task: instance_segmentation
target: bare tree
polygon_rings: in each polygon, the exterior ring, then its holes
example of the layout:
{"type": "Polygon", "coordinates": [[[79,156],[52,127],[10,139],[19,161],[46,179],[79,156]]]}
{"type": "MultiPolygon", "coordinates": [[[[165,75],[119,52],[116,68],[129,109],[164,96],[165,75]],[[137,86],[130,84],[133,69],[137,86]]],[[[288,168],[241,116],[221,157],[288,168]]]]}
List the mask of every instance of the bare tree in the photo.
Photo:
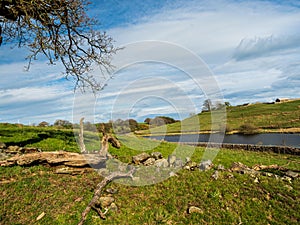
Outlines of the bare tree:
{"type": "Polygon", "coordinates": [[[58,60],[65,66],[65,74],[67,78],[74,78],[75,83],[75,87],[86,88],[92,88],[93,92],[100,90],[106,85],[98,81],[89,72],[94,64],[99,66],[105,70],[111,68],[111,57],[117,50],[113,45],[113,39],[104,32],[97,31],[93,28],[99,23],[93,18],[91,18],[86,14],[89,3],[85,0],[1,0],[0,5],[0,45],[3,43],[17,43],[17,47],[28,47],[31,53],[27,56],[28,62],[28,70],[31,63],[40,54],[45,55],[51,64],[55,64],[58,60]]]}

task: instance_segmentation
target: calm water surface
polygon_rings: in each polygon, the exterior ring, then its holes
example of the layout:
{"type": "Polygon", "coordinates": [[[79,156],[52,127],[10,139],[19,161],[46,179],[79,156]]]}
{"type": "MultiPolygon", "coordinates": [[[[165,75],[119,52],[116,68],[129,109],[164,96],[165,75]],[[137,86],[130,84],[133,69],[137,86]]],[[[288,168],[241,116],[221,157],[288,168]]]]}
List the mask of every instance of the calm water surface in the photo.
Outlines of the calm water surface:
{"type": "MultiPolygon", "coordinates": [[[[237,134],[229,135],[225,135],[223,143],[242,144],[266,145],[287,146],[300,148],[300,133],[294,134],[272,133],[265,133],[267,134],[245,135],[237,134]]],[[[184,134],[182,135],[155,136],[148,137],[146,138],[151,138],[155,139],[160,140],[164,139],[165,141],[172,142],[208,142],[210,135],[208,134],[184,134]]]]}

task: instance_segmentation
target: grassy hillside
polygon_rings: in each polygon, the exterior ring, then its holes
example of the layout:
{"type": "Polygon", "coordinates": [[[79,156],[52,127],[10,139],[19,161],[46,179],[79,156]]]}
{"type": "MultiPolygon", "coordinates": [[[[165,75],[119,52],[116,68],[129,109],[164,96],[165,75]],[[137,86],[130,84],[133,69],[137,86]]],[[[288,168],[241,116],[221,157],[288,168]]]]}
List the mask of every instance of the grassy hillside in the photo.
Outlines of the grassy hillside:
{"type": "MultiPolygon", "coordinates": [[[[220,163],[227,169],[234,162],[241,162],[249,167],[258,164],[270,165],[275,164],[294,170],[300,170],[300,162],[297,156],[229,150],[222,149],[214,160],[214,168],[208,172],[180,170],[176,176],[155,185],[139,187],[126,186],[112,182],[108,188],[118,189],[113,196],[118,207],[118,211],[108,211],[107,220],[100,220],[95,212],[90,213],[86,225],[103,224],[122,224],[127,225],[146,224],[299,224],[300,218],[300,179],[289,181],[266,176],[255,177],[248,174],[242,174],[225,171],[219,171],[219,180],[215,180],[210,177],[220,163]],[[187,210],[189,206],[198,206],[203,213],[188,214],[187,210]]],[[[0,167],[0,221],[0,225],[25,224],[37,224],[46,225],[59,224],[64,225],[77,224],[80,219],[81,213],[92,197],[96,186],[102,178],[93,170],[75,176],[55,173],[56,168],[40,166],[33,167],[0,167]],[[36,222],[36,218],[44,212],[44,217],[36,222]]],[[[10,126],[1,126],[0,131],[0,141],[7,143],[31,146],[38,146],[47,150],[58,150],[63,149],[77,152],[78,150],[72,130],[58,130],[51,128],[41,128],[10,126]]],[[[166,157],[177,148],[176,144],[139,139],[123,136],[121,140],[123,144],[121,149],[110,148],[110,153],[117,156],[120,161],[131,163],[131,157],[144,151],[150,152],[159,151],[166,157]]],[[[201,161],[204,151],[203,147],[194,149],[190,146],[181,146],[182,151],[193,151],[192,160],[198,163],[201,161]]],[[[97,134],[91,134],[88,143],[95,142],[97,134]]],[[[103,195],[108,195],[104,191],[103,195]]]]}
{"type": "MultiPolygon", "coordinates": [[[[252,104],[245,106],[237,106],[227,107],[227,123],[220,126],[226,126],[227,131],[238,131],[242,125],[249,124],[258,129],[259,132],[279,132],[283,131],[300,132],[300,100],[299,100],[277,104],[261,104],[263,103],[252,104]]],[[[211,112],[203,112],[198,115],[188,118],[180,122],[164,126],[151,129],[151,134],[164,133],[166,129],[168,133],[193,132],[207,132],[211,131],[211,112]],[[200,123],[200,127],[196,125],[200,123]]],[[[140,134],[146,134],[150,131],[141,131],[140,134]]],[[[213,130],[218,130],[218,127],[214,127],[213,130]]]]}
{"type": "MultiPolygon", "coordinates": [[[[126,224],[130,225],[141,224],[276,224],[298,224],[300,217],[300,206],[299,202],[300,188],[300,183],[299,179],[290,182],[265,176],[259,176],[259,183],[254,182],[255,178],[247,174],[232,173],[227,171],[220,172],[218,180],[213,180],[211,176],[214,170],[206,172],[181,170],[177,175],[161,183],[149,186],[137,187],[126,186],[115,183],[110,184],[108,188],[113,188],[119,190],[114,196],[118,208],[117,212],[109,211],[106,221],[100,220],[95,212],[90,213],[86,224],[126,224]],[[199,207],[204,212],[199,214],[187,214],[187,208],[192,205],[199,207]]],[[[18,224],[36,224],[47,225],[58,224],[65,225],[76,224],[80,219],[81,213],[92,197],[94,188],[102,178],[95,172],[91,171],[75,176],[58,174],[54,173],[55,169],[41,166],[26,168],[19,167],[5,168],[0,168],[0,191],[1,195],[0,202],[1,206],[0,217],[1,224],[5,225],[18,224]],[[40,221],[35,220],[43,211],[45,215],[40,221]]],[[[239,161],[249,166],[256,164],[276,164],[299,170],[299,158],[293,156],[226,150],[222,150],[214,161],[215,165],[223,164],[227,169],[234,161],[239,161]]],[[[122,160],[127,161],[137,152],[124,146],[121,150],[111,149],[112,154],[119,154],[122,160]]],[[[163,143],[153,151],[159,150],[165,155],[177,146],[167,143],[163,143]]],[[[200,161],[204,152],[204,148],[197,148],[192,158],[196,162],[200,161]]]]}

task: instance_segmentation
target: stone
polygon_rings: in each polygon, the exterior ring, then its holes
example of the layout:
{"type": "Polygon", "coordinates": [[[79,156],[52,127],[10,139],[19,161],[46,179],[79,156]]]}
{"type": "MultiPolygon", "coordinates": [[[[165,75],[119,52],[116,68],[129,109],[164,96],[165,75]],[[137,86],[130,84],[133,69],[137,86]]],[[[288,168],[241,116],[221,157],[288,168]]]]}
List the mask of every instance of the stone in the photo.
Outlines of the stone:
{"type": "Polygon", "coordinates": [[[178,176],[175,172],[171,171],[169,174],[170,177],[178,176]]]}
{"type": "Polygon", "coordinates": [[[292,183],[292,178],[287,176],[285,176],[281,178],[283,181],[288,181],[286,182],[292,183]]]}
{"type": "Polygon", "coordinates": [[[199,169],[202,171],[206,171],[211,169],[213,165],[211,160],[204,160],[206,161],[202,161],[199,165],[199,169]]]}
{"type": "Polygon", "coordinates": [[[163,158],[164,159],[159,159],[154,162],[154,164],[156,167],[160,167],[165,168],[169,166],[168,160],[163,158]]]}
{"type": "Polygon", "coordinates": [[[142,153],[140,154],[132,157],[132,159],[133,163],[138,165],[142,163],[148,159],[149,157],[150,159],[150,155],[147,153],[142,153]]]}
{"type": "Polygon", "coordinates": [[[2,142],[0,142],[0,149],[5,149],[6,148],[6,144],[2,142]]]}
{"type": "Polygon", "coordinates": [[[233,172],[237,172],[243,174],[250,174],[255,175],[259,174],[259,172],[253,169],[252,169],[245,165],[239,162],[234,162],[231,167],[230,170],[233,172]]]}
{"type": "Polygon", "coordinates": [[[219,164],[217,168],[217,170],[219,170],[224,171],[225,169],[225,167],[223,165],[219,164]]]}
{"type": "Polygon", "coordinates": [[[184,165],[182,160],[180,159],[176,159],[175,163],[174,164],[176,168],[182,168],[183,166],[184,165]]]}
{"type": "Polygon", "coordinates": [[[118,190],[113,188],[110,188],[106,189],[106,192],[110,194],[115,194],[119,191],[118,190]]]}
{"type": "Polygon", "coordinates": [[[113,197],[109,196],[103,196],[105,197],[100,197],[97,203],[96,204],[96,205],[100,205],[102,209],[103,208],[108,208],[115,200],[113,197]]]}
{"type": "Polygon", "coordinates": [[[158,152],[153,152],[152,154],[151,152],[151,158],[152,156],[155,160],[162,159],[163,158],[162,153],[158,152]]]}
{"type": "Polygon", "coordinates": [[[215,181],[216,180],[219,178],[219,174],[217,169],[212,175],[212,177],[215,181]]]}
{"type": "Polygon", "coordinates": [[[201,214],[205,213],[203,211],[203,210],[198,207],[194,206],[192,206],[188,208],[188,214],[196,213],[201,214]]]}
{"type": "Polygon", "coordinates": [[[117,205],[113,202],[112,204],[111,202],[110,209],[110,210],[115,212],[119,210],[118,209],[117,205]]]}
{"type": "Polygon", "coordinates": [[[155,159],[153,158],[149,158],[143,163],[145,166],[149,166],[154,165],[155,161],[155,159]]]}
{"type": "Polygon", "coordinates": [[[185,162],[186,163],[190,162],[191,160],[191,158],[190,157],[186,157],[185,162]]]}
{"type": "Polygon", "coordinates": [[[183,168],[187,170],[191,170],[191,171],[195,170],[198,166],[199,165],[195,162],[190,161],[187,163],[186,164],[183,168]]]}
{"type": "Polygon", "coordinates": [[[174,164],[176,160],[176,156],[174,155],[169,155],[168,158],[168,162],[170,167],[174,166],[174,164]]]}

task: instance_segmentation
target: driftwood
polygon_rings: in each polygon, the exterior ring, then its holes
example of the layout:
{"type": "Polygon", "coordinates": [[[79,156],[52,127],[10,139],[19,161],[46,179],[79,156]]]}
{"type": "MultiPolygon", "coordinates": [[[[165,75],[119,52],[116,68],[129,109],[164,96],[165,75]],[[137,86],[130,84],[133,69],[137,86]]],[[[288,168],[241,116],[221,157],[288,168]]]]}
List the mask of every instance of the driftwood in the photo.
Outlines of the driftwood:
{"type": "Polygon", "coordinates": [[[41,152],[31,153],[20,155],[19,154],[12,157],[3,161],[0,161],[0,166],[29,166],[41,164],[52,166],[56,166],[79,167],[93,167],[98,165],[107,159],[102,157],[97,154],[84,154],[74,153],[62,151],[57,152],[41,152]]]}

